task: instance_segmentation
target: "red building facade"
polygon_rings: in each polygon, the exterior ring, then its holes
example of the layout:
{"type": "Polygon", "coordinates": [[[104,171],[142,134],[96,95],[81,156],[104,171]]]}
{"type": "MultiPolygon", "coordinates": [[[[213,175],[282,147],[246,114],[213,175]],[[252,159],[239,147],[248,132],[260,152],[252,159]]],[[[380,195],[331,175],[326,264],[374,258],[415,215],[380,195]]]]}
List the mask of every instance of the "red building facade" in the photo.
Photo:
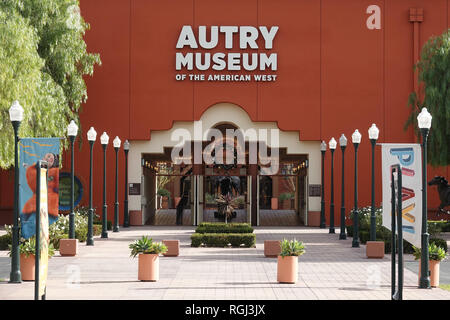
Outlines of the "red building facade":
{"type": "MultiPolygon", "coordinates": [[[[134,143],[153,140],[152,132],[170,130],[176,122],[199,121],[208,109],[220,103],[228,103],[242,108],[251,121],[257,123],[275,123],[281,131],[298,133],[299,142],[321,142],[345,134],[349,140],[346,155],[346,208],[351,208],[353,203],[353,148],[350,142],[353,131],[358,128],[363,136],[359,151],[359,206],[370,205],[371,148],[367,132],[372,123],[376,123],[380,131],[379,143],[416,143],[412,128],[404,132],[403,127],[410,111],[407,105],[408,95],[418,87],[412,67],[419,57],[420,49],[430,36],[443,34],[450,26],[450,0],[341,0],[277,0],[213,0],[99,0],[93,1],[81,0],[81,13],[91,27],[85,36],[89,51],[101,53],[102,66],[96,67],[93,78],[87,78],[88,100],[80,115],[83,144],[75,159],[76,173],[88,192],[89,156],[86,132],[92,125],[100,135],[105,130],[112,139],[116,136],[134,143]],[[203,71],[195,66],[190,70],[186,67],[176,70],[176,52],[184,56],[191,52],[205,58],[206,54],[223,53],[228,57],[230,53],[240,54],[240,70],[216,70],[211,67],[203,71]],[[190,26],[198,43],[200,26],[206,26],[206,42],[210,41],[212,27],[218,26],[218,43],[212,49],[184,47],[176,48],[183,26],[190,26]],[[264,70],[249,70],[242,69],[243,55],[263,54],[267,57],[276,53],[276,71],[271,64],[264,70]],[[226,33],[219,30],[224,26],[250,26],[259,32],[254,42],[251,34],[233,33],[232,48],[227,48],[226,33]],[[208,81],[208,75],[250,75],[251,81],[208,81]],[[261,32],[261,26],[278,28],[270,47],[261,32]],[[274,81],[255,81],[254,75],[276,76],[274,81]],[[189,75],[204,75],[206,80],[190,80],[189,75]],[[245,48],[240,48],[243,35],[248,36],[245,48]],[[184,73],[187,79],[177,79],[184,73]]],[[[3,223],[12,223],[12,174],[4,171],[1,175],[0,204],[3,223]]],[[[100,215],[102,204],[102,154],[99,140],[94,148],[94,205],[100,215]]],[[[108,148],[108,219],[112,220],[113,211],[115,160],[113,147],[108,148]]],[[[335,190],[336,208],[340,205],[341,155],[338,149],[335,153],[335,190]]],[[[325,166],[326,221],[329,222],[330,176],[330,155],[327,151],[325,166]]],[[[376,203],[381,204],[381,154],[378,146],[376,152],[376,203]]],[[[429,188],[429,209],[437,208],[439,201],[436,190],[429,188]]],[[[119,174],[120,190],[124,188],[124,163],[121,149],[119,160],[119,174]]],[[[436,175],[449,176],[449,167],[428,170],[429,177],[436,175]]],[[[120,191],[120,221],[122,224],[124,192],[120,191]]],[[[320,181],[320,175],[308,171],[309,181],[320,181]]],[[[63,170],[70,170],[69,158],[64,156],[63,170]]],[[[86,191],[81,204],[87,206],[88,196],[86,191]]],[[[142,169],[132,162],[129,171],[142,169]]],[[[339,225],[339,212],[335,211],[335,224],[339,225]]],[[[318,209],[311,206],[306,209],[308,213],[318,209]]]]}

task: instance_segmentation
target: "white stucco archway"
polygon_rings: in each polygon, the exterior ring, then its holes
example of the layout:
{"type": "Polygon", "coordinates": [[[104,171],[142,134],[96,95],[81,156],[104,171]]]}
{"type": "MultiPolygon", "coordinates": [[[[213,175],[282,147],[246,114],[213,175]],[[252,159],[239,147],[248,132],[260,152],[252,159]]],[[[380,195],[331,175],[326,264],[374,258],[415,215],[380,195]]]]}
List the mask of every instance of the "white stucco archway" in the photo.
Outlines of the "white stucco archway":
{"type": "MultiPolygon", "coordinates": [[[[173,132],[178,129],[185,129],[196,140],[194,127],[200,124],[203,132],[202,137],[207,130],[223,123],[229,123],[245,131],[249,129],[264,129],[268,130],[275,129],[279,129],[276,122],[254,122],[242,108],[234,104],[228,103],[219,103],[212,106],[205,111],[198,122],[175,121],[171,129],[167,130],[151,132],[151,140],[145,141],[130,141],[128,176],[129,178],[129,183],[141,183],[142,172],[141,159],[143,154],[150,153],[163,153],[164,147],[174,147],[179,141],[173,141],[171,138],[173,132]]],[[[286,148],[288,154],[303,154],[308,155],[309,163],[307,184],[321,184],[321,164],[320,141],[300,141],[298,131],[285,131],[279,130],[279,146],[286,148]]],[[[307,197],[307,211],[320,211],[320,197],[307,197]]],[[[141,196],[129,195],[129,210],[141,210],[141,196]]],[[[271,145],[270,136],[266,144],[271,145]]]]}

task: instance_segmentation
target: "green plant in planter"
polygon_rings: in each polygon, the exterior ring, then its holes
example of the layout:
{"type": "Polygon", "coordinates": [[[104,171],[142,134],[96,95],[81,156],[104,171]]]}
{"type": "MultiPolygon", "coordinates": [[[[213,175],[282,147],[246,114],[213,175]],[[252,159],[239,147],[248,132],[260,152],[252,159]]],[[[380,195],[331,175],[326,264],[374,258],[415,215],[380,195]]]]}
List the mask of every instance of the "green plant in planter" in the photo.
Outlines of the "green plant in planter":
{"type": "Polygon", "coordinates": [[[147,236],[142,236],[142,238],[134,241],[133,243],[129,245],[131,252],[130,256],[134,258],[135,257],[139,254],[161,254],[167,252],[167,248],[163,243],[153,242],[152,238],[148,238],[147,236]]]}
{"type": "MultiPolygon", "coordinates": [[[[435,245],[434,243],[430,243],[429,246],[429,260],[432,260],[441,261],[445,259],[447,255],[444,249],[440,247],[435,245]]],[[[414,255],[415,260],[419,260],[421,257],[421,249],[414,246],[413,247],[414,251],[413,255],[414,255]]]]}
{"type": "Polygon", "coordinates": [[[283,241],[281,241],[281,251],[280,256],[284,257],[287,256],[299,256],[305,253],[305,247],[303,243],[294,239],[295,240],[291,240],[283,239],[283,241]]]}
{"type": "MultiPolygon", "coordinates": [[[[26,240],[22,238],[19,245],[19,250],[20,254],[24,254],[27,257],[31,255],[35,255],[36,249],[36,239],[34,236],[26,240]]],[[[50,241],[48,249],[48,256],[49,258],[53,256],[55,251],[52,243],[50,241]]],[[[8,253],[10,257],[11,255],[12,247],[13,246],[9,245],[9,251],[8,253]]]]}
{"type": "Polygon", "coordinates": [[[163,188],[159,188],[161,189],[158,189],[157,194],[159,196],[166,197],[170,197],[171,194],[170,193],[167,189],[163,188]]]}
{"type": "Polygon", "coordinates": [[[292,193],[286,192],[281,194],[280,194],[279,198],[281,202],[282,201],[292,199],[294,198],[294,194],[292,193]]]}

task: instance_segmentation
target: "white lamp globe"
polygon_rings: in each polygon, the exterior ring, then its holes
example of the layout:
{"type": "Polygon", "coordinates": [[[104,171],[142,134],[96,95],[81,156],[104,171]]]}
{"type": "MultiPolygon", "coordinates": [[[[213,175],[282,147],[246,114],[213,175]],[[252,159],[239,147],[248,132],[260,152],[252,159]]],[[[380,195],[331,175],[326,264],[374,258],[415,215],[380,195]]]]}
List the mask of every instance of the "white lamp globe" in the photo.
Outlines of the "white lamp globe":
{"type": "Polygon", "coordinates": [[[322,141],[321,145],[320,146],[320,150],[322,151],[326,151],[327,147],[327,143],[326,145],[325,141],[322,141]]]}
{"type": "Polygon", "coordinates": [[[420,113],[417,117],[418,123],[418,125],[420,129],[430,129],[431,127],[432,116],[431,115],[427,110],[427,108],[422,108],[421,112],[420,113]]]}
{"type": "Polygon", "coordinates": [[[361,141],[361,137],[362,137],[359,131],[358,130],[357,128],[354,133],[352,135],[352,142],[355,144],[359,144],[361,141]]]}
{"type": "Polygon", "coordinates": [[[107,145],[109,141],[109,136],[105,133],[107,132],[103,132],[103,133],[100,138],[101,144],[103,145],[107,145]]]}
{"type": "Polygon", "coordinates": [[[77,134],[78,130],[78,126],[75,124],[74,120],[71,120],[71,121],[67,128],[67,135],[73,137],[75,137],[77,134]]]}
{"type": "Polygon", "coordinates": [[[129,144],[128,140],[125,140],[124,144],[123,145],[125,151],[128,151],[129,149],[130,144],[129,144]]]}
{"type": "Polygon", "coordinates": [[[336,149],[337,143],[335,139],[334,138],[333,136],[329,142],[329,148],[333,150],[336,149]]]}
{"type": "Polygon", "coordinates": [[[347,145],[347,139],[344,134],[342,134],[339,140],[339,143],[341,147],[346,147],[347,145]]]}
{"type": "Polygon", "coordinates": [[[120,148],[121,142],[121,141],[117,135],[113,141],[113,144],[114,148],[120,148]]]}
{"type": "Polygon", "coordinates": [[[372,124],[368,131],[369,137],[369,139],[373,140],[377,140],[379,136],[379,130],[376,125],[377,124],[372,124]]]}
{"type": "Polygon", "coordinates": [[[19,122],[23,120],[24,110],[17,100],[13,102],[9,110],[10,120],[11,121],[19,121],[19,122]]]}
{"type": "Polygon", "coordinates": [[[87,137],[89,141],[95,141],[96,139],[97,133],[93,127],[90,127],[89,131],[87,133],[87,137]]]}

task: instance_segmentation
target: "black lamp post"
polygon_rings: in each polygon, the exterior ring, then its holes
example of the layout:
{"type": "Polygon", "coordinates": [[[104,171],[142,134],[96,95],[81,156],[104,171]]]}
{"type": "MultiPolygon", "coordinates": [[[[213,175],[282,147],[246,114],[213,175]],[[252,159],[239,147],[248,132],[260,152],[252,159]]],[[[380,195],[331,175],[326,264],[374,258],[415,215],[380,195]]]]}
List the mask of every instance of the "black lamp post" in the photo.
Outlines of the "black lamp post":
{"type": "Polygon", "coordinates": [[[124,209],[124,220],[123,227],[129,227],[129,221],[128,202],[128,157],[129,147],[130,145],[127,139],[123,144],[125,156],[125,190],[124,209]]]}
{"type": "Polygon", "coordinates": [[[379,130],[374,123],[368,130],[369,138],[371,143],[372,149],[372,169],[371,173],[372,175],[371,198],[371,205],[370,228],[370,241],[376,241],[376,226],[375,203],[375,175],[374,171],[375,163],[374,159],[375,151],[375,147],[379,134],[379,130]]]}
{"type": "Polygon", "coordinates": [[[345,225],[345,185],[344,178],[345,180],[344,169],[344,155],[347,144],[347,139],[343,133],[339,139],[339,143],[342,151],[342,174],[341,195],[341,207],[340,232],[339,239],[341,240],[345,240],[346,238],[345,225]]]}
{"type": "Polygon", "coordinates": [[[357,165],[357,152],[359,145],[361,141],[361,135],[357,129],[356,129],[354,133],[352,135],[352,141],[354,146],[355,154],[355,163],[354,188],[354,220],[353,218],[354,225],[352,245],[352,247],[359,247],[359,235],[358,224],[359,226],[358,217],[358,188],[357,165]]]}
{"type": "Polygon", "coordinates": [[[335,234],[334,221],[334,152],[336,148],[337,144],[337,143],[333,136],[332,138],[329,142],[329,146],[331,153],[331,186],[330,207],[330,220],[329,233],[335,234]]]}
{"type": "Polygon", "coordinates": [[[103,206],[102,225],[102,229],[101,238],[108,238],[107,227],[107,214],[106,193],[106,151],[109,140],[109,138],[105,131],[100,138],[103,149],[103,163],[104,161],[103,168],[103,206]]]}
{"type": "Polygon", "coordinates": [[[431,127],[432,116],[427,110],[426,108],[423,108],[417,118],[419,127],[422,135],[422,225],[421,246],[422,244],[421,253],[421,275],[419,281],[419,288],[431,288],[429,273],[429,235],[427,225],[427,139],[429,131],[431,127]]]}
{"type": "Polygon", "coordinates": [[[72,119],[67,129],[67,134],[69,137],[71,145],[71,187],[70,202],[69,225],[69,239],[75,239],[75,235],[74,206],[74,145],[76,134],[77,136],[78,127],[72,119]]]}
{"type": "Polygon", "coordinates": [[[325,206],[324,187],[324,164],[325,154],[327,146],[325,142],[326,141],[322,141],[320,148],[322,156],[322,174],[321,178],[322,182],[321,195],[321,207],[320,224],[320,228],[324,228],[326,227],[325,222],[325,206]]]}
{"type": "Polygon", "coordinates": [[[10,120],[13,126],[15,143],[15,156],[14,179],[14,205],[13,220],[12,235],[11,258],[11,262],[10,283],[22,283],[20,268],[19,233],[19,174],[18,151],[18,141],[19,143],[18,131],[23,117],[24,111],[18,101],[14,101],[9,110],[10,120]]]}
{"type": "Polygon", "coordinates": [[[87,136],[90,146],[90,169],[89,192],[89,201],[88,224],[88,231],[86,244],[89,245],[94,245],[93,230],[93,194],[92,190],[93,184],[93,146],[96,139],[97,134],[94,128],[92,126],[88,132],[87,131],[87,136]]]}
{"type": "Polygon", "coordinates": [[[114,221],[113,232],[119,232],[118,217],[119,211],[118,213],[119,208],[118,197],[118,152],[120,147],[121,141],[117,135],[113,141],[113,146],[115,150],[115,161],[116,165],[115,182],[115,193],[114,214],[114,221]]]}

